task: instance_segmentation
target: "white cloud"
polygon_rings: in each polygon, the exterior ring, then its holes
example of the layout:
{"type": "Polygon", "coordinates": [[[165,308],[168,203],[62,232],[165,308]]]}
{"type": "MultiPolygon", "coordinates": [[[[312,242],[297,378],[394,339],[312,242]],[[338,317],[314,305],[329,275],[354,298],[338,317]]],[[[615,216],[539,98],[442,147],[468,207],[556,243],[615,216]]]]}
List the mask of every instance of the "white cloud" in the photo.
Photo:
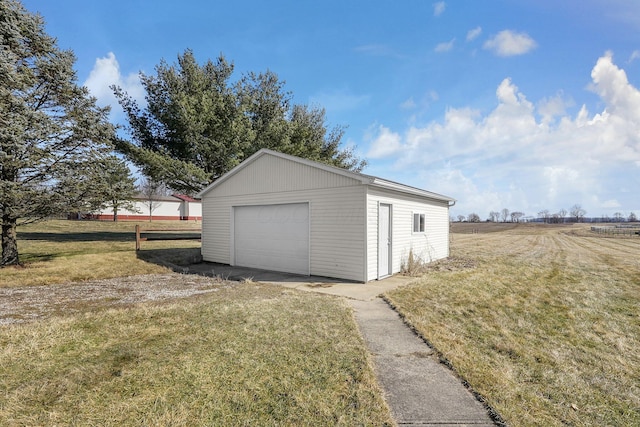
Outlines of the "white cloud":
{"type": "Polygon", "coordinates": [[[401,138],[399,134],[391,132],[390,129],[383,126],[379,126],[378,131],[378,135],[372,143],[367,156],[373,158],[381,158],[396,154],[402,149],[401,138]]]}
{"type": "Polygon", "coordinates": [[[503,30],[496,35],[485,42],[483,48],[494,52],[496,55],[504,57],[524,54],[534,49],[537,45],[535,41],[525,33],[519,33],[508,30],[503,30]]]}
{"type": "Polygon", "coordinates": [[[584,104],[577,113],[567,113],[573,101],[562,92],[535,103],[530,101],[508,77],[496,88],[496,105],[488,113],[467,107],[447,108],[443,119],[419,126],[411,126],[401,132],[379,125],[370,145],[368,156],[395,161],[395,168],[402,170],[412,170],[422,180],[411,184],[454,197],[458,202],[452,213],[467,214],[474,211],[485,218],[489,211],[502,209],[519,210],[533,216],[544,209],[554,212],[577,203],[582,204],[590,215],[613,214],[608,209],[638,209],[637,194],[620,189],[640,186],[640,90],[629,83],[625,72],[613,63],[611,54],[607,53],[593,66],[591,90],[599,96],[602,110],[592,114],[584,104]]]}
{"type": "Polygon", "coordinates": [[[635,60],[640,58],[640,50],[634,50],[630,56],[628,62],[630,63],[634,61],[635,60]]]}
{"type": "Polygon", "coordinates": [[[445,11],[446,7],[446,5],[444,1],[441,1],[433,4],[434,10],[434,16],[439,16],[445,11]]]}
{"type": "Polygon", "coordinates": [[[611,199],[609,200],[603,201],[600,206],[601,208],[610,209],[617,209],[621,207],[620,203],[615,199],[611,199]]]}
{"type": "Polygon", "coordinates": [[[592,81],[591,89],[601,97],[606,103],[608,112],[617,116],[623,117],[628,120],[634,120],[640,123],[640,92],[630,84],[626,75],[625,71],[613,64],[611,52],[607,52],[603,57],[599,58],[591,73],[592,81]]]}
{"type": "Polygon", "coordinates": [[[439,53],[444,52],[450,51],[454,47],[455,39],[455,38],[447,42],[440,43],[435,47],[434,51],[439,53]]]}
{"type": "Polygon", "coordinates": [[[479,26],[475,28],[470,30],[467,32],[466,41],[468,42],[473,40],[480,36],[482,32],[482,28],[479,26]]]}
{"type": "Polygon", "coordinates": [[[125,76],[121,74],[120,67],[115,55],[113,52],[109,52],[106,57],[101,58],[97,58],[93,68],[84,84],[89,90],[92,96],[96,97],[99,104],[104,106],[108,105],[112,107],[112,115],[121,115],[122,111],[110,87],[112,85],[119,86],[138,102],[143,102],[145,93],[144,89],[140,81],[138,73],[131,73],[125,76]]]}
{"type": "Polygon", "coordinates": [[[541,117],[543,123],[549,123],[554,121],[556,117],[561,117],[566,115],[566,108],[574,106],[573,100],[565,98],[562,92],[561,92],[550,98],[544,98],[537,103],[537,110],[541,117]]]}
{"type": "Polygon", "coordinates": [[[573,168],[557,165],[555,166],[546,166],[542,168],[542,177],[544,178],[547,192],[547,200],[551,203],[555,204],[558,203],[558,197],[566,187],[573,187],[581,182],[582,177],[579,171],[573,168]]]}

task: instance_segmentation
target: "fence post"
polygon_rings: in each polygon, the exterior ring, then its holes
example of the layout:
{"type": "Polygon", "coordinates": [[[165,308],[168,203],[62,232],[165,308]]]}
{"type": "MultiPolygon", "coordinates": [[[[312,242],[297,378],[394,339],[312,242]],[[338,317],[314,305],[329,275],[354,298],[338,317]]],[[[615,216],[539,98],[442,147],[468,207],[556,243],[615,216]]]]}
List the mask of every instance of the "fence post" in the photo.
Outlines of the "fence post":
{"type": "Polygon", "coordinates": [[[136,251],[139,251],[140,249],[140,225],[136,225],[135,227],[136,243],[136,251]]]}

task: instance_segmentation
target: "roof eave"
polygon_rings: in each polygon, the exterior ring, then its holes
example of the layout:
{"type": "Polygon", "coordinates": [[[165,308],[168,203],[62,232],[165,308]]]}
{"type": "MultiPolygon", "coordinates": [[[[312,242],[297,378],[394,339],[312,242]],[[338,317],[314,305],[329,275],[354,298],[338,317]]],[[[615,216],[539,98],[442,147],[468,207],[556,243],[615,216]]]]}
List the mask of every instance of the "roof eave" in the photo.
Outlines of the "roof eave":
{"type": "Polygon", "coordinates": [[[391,181],[373,177],[369,185],[380,188],[409,194],[449,203],[456,202],[456,199],[436,193],[409,186],[391,181]]]}

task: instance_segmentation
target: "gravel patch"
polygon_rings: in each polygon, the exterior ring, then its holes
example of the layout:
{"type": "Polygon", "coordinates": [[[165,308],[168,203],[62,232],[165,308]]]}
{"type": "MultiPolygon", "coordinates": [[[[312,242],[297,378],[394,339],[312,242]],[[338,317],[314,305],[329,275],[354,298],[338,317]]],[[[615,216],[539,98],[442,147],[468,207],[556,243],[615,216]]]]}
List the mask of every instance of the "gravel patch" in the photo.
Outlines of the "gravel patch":
{"type": "Polygon", "coordinates": [[[233,286],[232,282],[224,281],[218,278],[173,273],[169,274],[142,275],[91,281],[42,286],[14,287],[0,288],[0,325],[5,325],[28,322],[43,319],[54,315],[69,314],[89,311],[93,309],[130,305],[145,302],[160,302],[174,300],[213,292],[233,286]]]}

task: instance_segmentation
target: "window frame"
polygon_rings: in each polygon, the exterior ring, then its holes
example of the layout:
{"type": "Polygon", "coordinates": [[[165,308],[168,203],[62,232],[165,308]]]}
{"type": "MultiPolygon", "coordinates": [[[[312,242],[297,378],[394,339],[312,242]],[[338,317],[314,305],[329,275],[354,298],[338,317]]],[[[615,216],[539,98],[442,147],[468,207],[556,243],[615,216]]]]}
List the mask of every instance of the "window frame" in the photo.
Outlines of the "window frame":
{"type": "Polygon", "coordinates": [[[423,212],[412,212],[412,234],[424,234],[426,229],[426,214],[423,212]]]}

